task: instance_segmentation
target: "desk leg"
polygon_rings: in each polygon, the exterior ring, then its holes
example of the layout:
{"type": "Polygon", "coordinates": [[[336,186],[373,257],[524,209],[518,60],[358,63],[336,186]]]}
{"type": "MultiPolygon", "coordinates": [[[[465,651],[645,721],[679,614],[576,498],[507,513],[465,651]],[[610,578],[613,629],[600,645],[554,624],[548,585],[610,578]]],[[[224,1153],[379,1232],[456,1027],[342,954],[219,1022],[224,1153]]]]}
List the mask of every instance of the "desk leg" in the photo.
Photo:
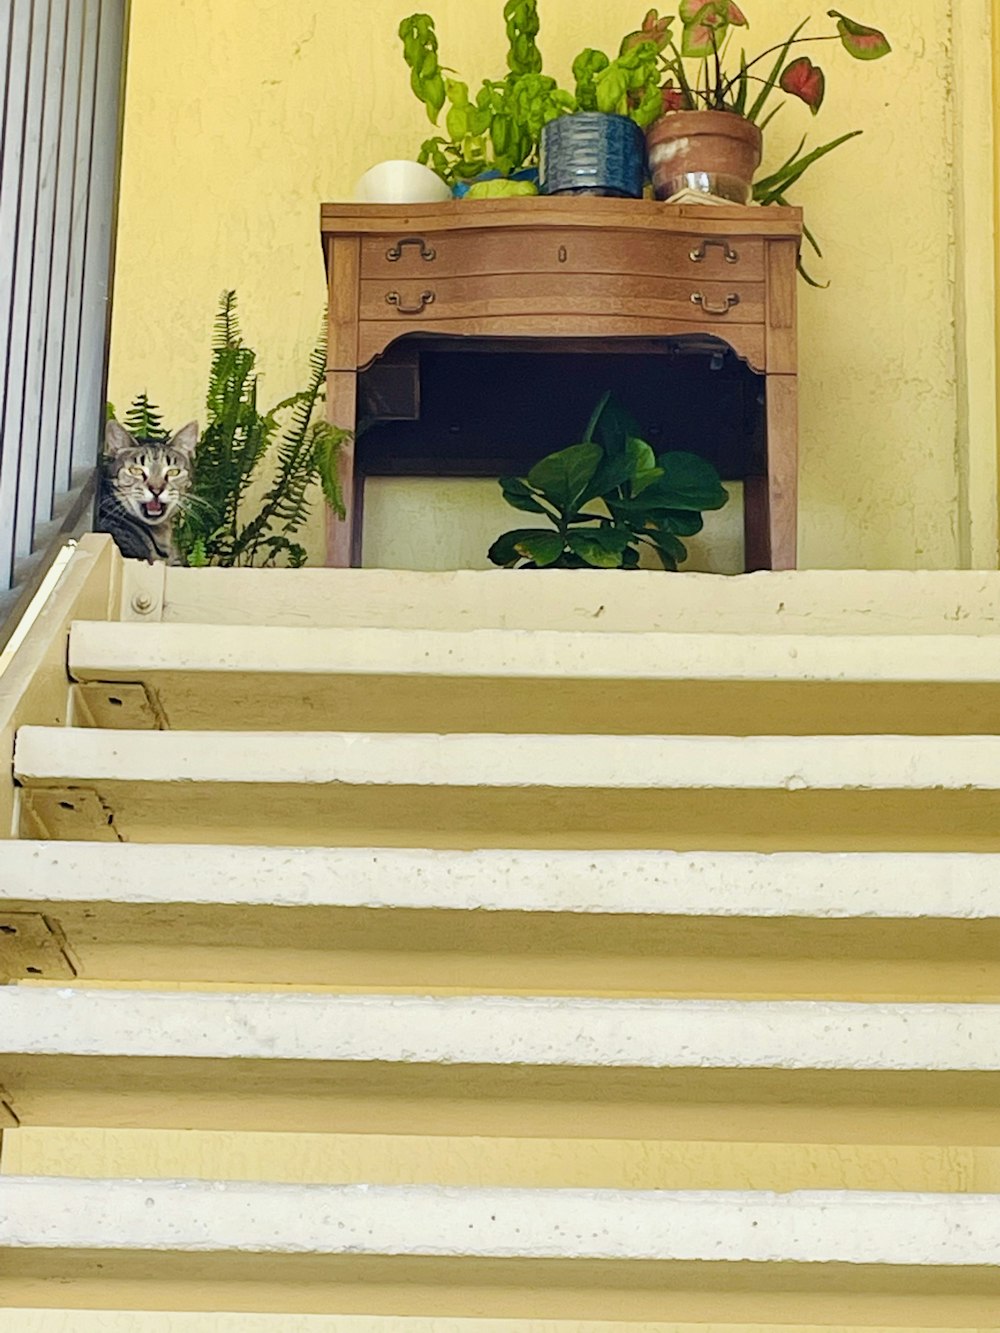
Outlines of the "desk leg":
{"type": "Polygon", "coordinates": [[[797,378],[793,375],[768,375],[766,383],[767,405],[767,476],[746,478],[744,498],[745,562],[748,571],[767,569],[784,570],[797,568],[797,378]]]}
{"type": "MultiPolygon", "coordinates": [[[[327,566],[343,568],[360,563],[360,524],[356,522],[354,463],[355,446],[352,439],[342,445],[339,462],[339,472],[346,513],[345,519],[339,520],[327,507],[327,566]]],[[[327,418],[333,425],[353,432],[356,426],[357,374],[352,371],[330,371],[327,377],[327,418]]]]}

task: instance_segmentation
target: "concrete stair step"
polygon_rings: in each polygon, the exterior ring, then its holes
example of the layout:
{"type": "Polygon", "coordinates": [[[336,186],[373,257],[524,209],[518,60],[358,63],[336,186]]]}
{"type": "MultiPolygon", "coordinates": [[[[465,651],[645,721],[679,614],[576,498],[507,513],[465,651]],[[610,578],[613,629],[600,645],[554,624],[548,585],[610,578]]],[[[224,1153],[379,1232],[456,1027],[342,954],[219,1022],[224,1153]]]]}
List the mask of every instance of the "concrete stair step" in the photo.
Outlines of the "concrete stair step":
{"type": "Polygon", "coordinates": [[[23,1126],[46,1125],[401,1133],[523,1133],[518,1116],[523,1102],[534,1102],[534,1129],[563,1137],[679,1137],[699,1130],[692,1114],[712,1102],[718,1113],[770,1103],[798,1109],[817,1103],[884,1113],[907,1104],[911,1120],[954,1102],[972,1126],[1000,1094],[1000,1006],[584,999],[563,997],[456,997],[97,990],[16,986],[0,989],[0,1084],[4,1101],[23,1126]],[[590,1102],[583,1115],[568,1109],[590,1102]]]}
{"type": "Polygon", "coordinates": [[[465,991],[861,999],[1000,1000],[1000,856],[961,854],[686,853],[621,851],[429,851],[383,848],[293,848],[20,840],[0,845],[0,976],[262,984],[465,991]]]}
{"type": "Polygon", "coordinates": [[[101,726],[220,730],[268,729],[443,732],[669,734],[990,734],[1000,729],[1000,636],[955,637],[944,654],[940,635],[685,634],[526,630],[355,629],[161,623],[76,622],[70,634],[69,672],[76,685],[76,720],[101,726]]]}
{"type": "Polygon", "coordinates": [[[502,1317],[579,1317],[582,1298],[590,1318],[658,1319],[667,1307],[675,1320],[782,1319],[815,1311],[828,1323],[849,1310],[889,1326],[927,1325],[943,1307],[975,1326],[988,1324],[1000,1295],[1000,1205],[995,1197],[978,1195],[839,1192],[790,1193],[468,1189],[368,1186],[331,1187],[150,1180],[77,1180],[11,1177],[4,1181],[5,1209],[0,1215],[0,1299],[5,1304],[71,1305],[97,1283],[109,1306],[151,1299],[159,1309],[204,1308],[204,1283],[212,1283],[214,1309],[354,1314],[423,1312],[444,1317],[486,1312],[502,1317]]]}
{"type": "Polygon", "coordinates": [[[14,768],[22,799],[21,834],[76,839],[293,845],[576,848],[701,850],[1000,851],[1000,737],[658,737],[441,735],[374,733],[146,732],[26,726],[17,735],[14,768]]]}
{"type": "Polygon", "coordinates": [[[815,634],[931,634],[948,636],[949,647],[956,637],[1000,633],[1000,575],[995,571],[817,571],[771,572],[734,577],[631,571],[626,582],[617,571],[580,570],[423,572],[379,569],[324,569],[284,570],[146,567],[130,561],[125,570],[125,619],[201,624],[454,631],[484,629],[642,633],[815,634]],[[132,611],[130,604],[137,593],[148,598],[142,611],[132,611]]]}

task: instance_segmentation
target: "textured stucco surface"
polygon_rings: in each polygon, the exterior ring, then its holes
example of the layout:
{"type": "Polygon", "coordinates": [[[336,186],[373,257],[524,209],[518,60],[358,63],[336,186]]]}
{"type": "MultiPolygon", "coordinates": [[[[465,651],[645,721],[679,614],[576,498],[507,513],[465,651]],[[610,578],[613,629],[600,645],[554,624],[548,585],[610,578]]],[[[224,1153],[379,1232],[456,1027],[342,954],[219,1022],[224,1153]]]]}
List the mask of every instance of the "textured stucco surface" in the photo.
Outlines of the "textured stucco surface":
{"type": "MultiPolygon", "coordinates": [[[[239,289],[246,333],[261,354],[263,398],[272,402],[292,389],[301,375],[325,299],[316,210],[320,199],[349,198],[355,178],[375,160],[412,154],[429,125],[409,90],[395,31],[409,4],[379,0],[360,8],[301,0],[140,0],[134,4],[111,389],[116,405],[146,388],[177,425],[201,409],[214,303],[224,285],[239,289]]],[[[860,126],[866,133],[815,168],[795,193],[826,252],[814,270],[832,283],[826,292],[800,287],[802,498],[802,564],[817,567],[949,567],[959,556],[959,484],[954,307],[952,55],[948,6],[921,0],[906,6],[868,0],[861,16],[889,29],[895,49],[890,61],[865,67],[830,47],[819,49],[828,73],[828,101],[814,126],[802,106],[784,110],[769,133],[768,160],[777,166],[805,131],[815,144],[860,126]]],[[[445,61],[474,81],[501,65],[503,44],[500,0],[439,0],[433,7],[445,61]]],[[[550,70],[567,80],[570,59],[582,45],[611,46],[638,18],[635,4],[613,0],[582,22],[570,0],[544,0],[542,42],[550,70]]],[[[441,559],[441,539],[421,530],[404,489],[379,501],[380,532],[396,511],[412,535],[379,548],[387,563],[433,564],[441,559]]],[[[783,1],[751,9],[753,46],[782,37],[802,15],[800,6],[783,1]]],[[[452,544],[464,556],[490,539],[490,508],[477,499],[457,514],[483,534],[452,544]]],[[[966,171],[975,152],[989,154],[986,144],[964,145],[966,171]]]]}

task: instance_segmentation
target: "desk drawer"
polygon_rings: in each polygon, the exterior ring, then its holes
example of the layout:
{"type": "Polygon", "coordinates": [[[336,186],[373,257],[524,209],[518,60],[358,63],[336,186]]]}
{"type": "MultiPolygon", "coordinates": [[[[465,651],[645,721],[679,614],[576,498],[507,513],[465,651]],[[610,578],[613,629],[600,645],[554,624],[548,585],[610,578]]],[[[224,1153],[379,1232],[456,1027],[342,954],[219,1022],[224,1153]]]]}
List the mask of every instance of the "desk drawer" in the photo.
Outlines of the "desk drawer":
{"type": "Polygon", "coordinates": [[[368,279],[361,282],[360,315],[362,322],[394,320],[414,328],[454,319],[492,321],[542,315],[616,317],[686,321],[691,323],[760,324],[764,322],[764,284],[732,278],[728,281],[708,281],[697,271],[685,278],[589,273],[492,274],[464,277],[442,277],[429,272],[418,279],[398,277],[394,282],[368,279]]]}
{"type": "Polygon", "coordinates": [[[446,233],[408,233],[397,236],[365,237],[361,243],[361,274],[363,279],[434,279],[491,274],[535,274],[540,273],[693,276],[723,280],[762,281],[764,276],[764,242],[759,238],[707,236],[696,230],[683,234],[636,230],[540,228],[513,232],[502,229],[446,233]]]}

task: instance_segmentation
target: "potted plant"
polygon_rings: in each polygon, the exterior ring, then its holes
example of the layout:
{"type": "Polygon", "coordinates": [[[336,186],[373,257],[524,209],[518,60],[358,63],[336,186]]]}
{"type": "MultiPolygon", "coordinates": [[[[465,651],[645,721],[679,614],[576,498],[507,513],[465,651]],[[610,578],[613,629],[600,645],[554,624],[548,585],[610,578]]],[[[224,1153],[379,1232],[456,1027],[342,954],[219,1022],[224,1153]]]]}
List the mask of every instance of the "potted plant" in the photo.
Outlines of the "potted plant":
{"type": "Polygon", "coordinates": [[[646,175],[644,131],[661,115],[663,105],[661,89],[660,54],[667,39],[667,24],[627,35],[615,60],[593,47],[583,50],[573,63],[576,111],[549,121],[542,129],[540,148],[540,185],[543,194],[582,193],[640,198],[646,175]]]}
{"type": "Polygon", "coordinates": [[[507,0],[503,11],[508,39],[507,74],[503,79],[485,79],[474,98],[467,83],[447,77],[438,60],[438,41],[433,20],[428,14],[413,14],[398,26],[404,57],[411,71],[411,87],[435,125],[447,102],[445,124],[448,136],[436,135],[423,142],[417,160],[435,170],[457,195],[536,194],[538,147],[543,124],[574,107],[572,95],[558,88],[555,80],[542,74],[542,58],[535,40],[539,29],[536,0],[507,0]]]}
{"type": "Polygon", "coordinates": [[[502,477],[500,484],[506,501],[518,510],[546,517],[551,527],[520,528],[506,532],[493,543],[488,554],[492,563],[506,567],[597,568],[637,568],[643,547],[653,551],[664,569],[675,570],[688,556],[682,538],[696,534],[703,527],[702,512],[722,508],[729,498],[713,465],[696,455],[678,450],[657,456],[640,435],[640,428],[615,399],[606,393],[595,408],[581,443],[543,457],[524,478],[502,477]]]}
{"type": "Polygon", "coordinates": [[[834,33],[803,36],[808,20],[801,22],[784,42],[766,49],[750,59],[742,48],[734,71],[727,64],[736,30],[749,26],[742,9],[731,0],[681,0],[679,46],[672,30],[673,17],[662,18],[652,9],[645,24],[666,26],[662,62],[666,79],[662,90],[664,113],[647,132],[647,146],[655,196],[667,200],[687,188],[716,194],[737,202],[784,203],[786,190],[817,160],[862,131],[848,133],[807,152],[804,138],[790,158],[775,172],[754,184],[754,176],[761,159],[761,133],[782,105],[770,101],[776,89],[803,101],[817,115],[825,94],[825,73],[804,54],[795,54],[804,43],[837,42],[855,59],[870,61],[884,57],[892,49],[884,34],[831,9],[827,15],[837,21],[834,33]]]}
{"type": "Polygon", "coordinates": [[[507,74],[503,79],[484,80],[474,98],[467,83],[447,76],[438,58],[438,40],[432,17],[416,13],[404,19],[398,28],[413,90],[436,125],[444,108],[447,137],[437,134],[422,143],[417,161],[433,168],[458,196],[477,197],[536,193],[540,163],[543,193],[585,192],[640,197],[645,179],[645,129],[663,111],[659,58],[667,37],[666,23],[626,36],[615,60],[588,47],[574,61],[575,96],[542,72],[542,57],[536,42],[539,26],[537,0],[507,0],[503,12],[508,37],[507,74]]]}

